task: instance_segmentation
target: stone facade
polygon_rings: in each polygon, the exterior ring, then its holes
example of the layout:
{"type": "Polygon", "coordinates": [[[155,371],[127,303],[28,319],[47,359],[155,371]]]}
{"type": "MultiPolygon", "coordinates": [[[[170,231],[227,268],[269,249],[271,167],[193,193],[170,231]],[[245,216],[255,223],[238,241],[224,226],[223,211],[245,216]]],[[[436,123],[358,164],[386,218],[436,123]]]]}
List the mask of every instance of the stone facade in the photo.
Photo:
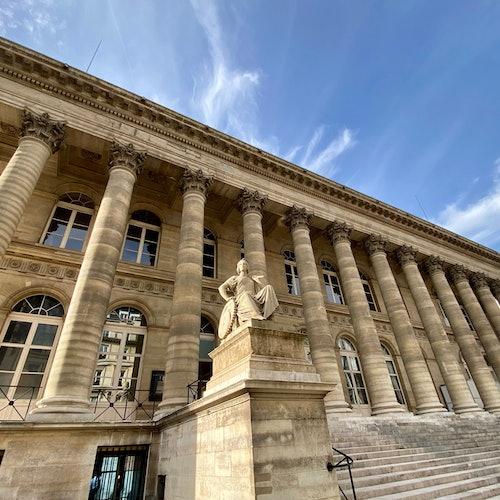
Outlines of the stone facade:
{"type": "MultiPolygon", "coordinates": [[[[311,420],[322,419],[323,403],[328,415],[439,414],[447,408],[459,413],[500,413],[499,253],[268,154],[199,123],[51,59],[3,40],[0,44],[0,271],[1,380],[4,397],[16,402],[0,411],[0,449],[5,451],[0,470],[1,494],[9,498],[87,498],[97,448],[148,446],[149,467],[144,486],[147,498],[156,498],[163,479],[168,498],[204,498],[206,489],[216,484],[233,492],[242,486],[233,478],[246,469],[247,497],[276,496],[285,473],[271,480],[265,466],[265,455],[250,457],[248,439],[259,439],[250,415],[257,410],[257,420],[280,419],[270,402],[251,395],[218,401],[213,414],[200,401],[190,404],[188,385],[205,375],[211,361],[203,350],[215,348],[214,334],[224,303],[217,291],[244,252],[252,271],[274,286],[281,304],[273,318],[286,331],[304,332],[308,340],[304,347],[325,388],[324,403],[308,396],[311,420]],[[79,467],[79,479],[71,485],[53,478],[65,475],[61,454],[83,447],[81,458],[64,466],[79,467]],[[47,486],[29,494],[30,460],[45,464],[35,472],[47,479],[47,486]],[[192,477],[203,467],[195,490],[182,493],[168,475],[192,477]],[[220,426],[220,419],[242,422],[233,428],[220,426]],[[162,403],[160,390],[152,389],[164,372],[162,403]],[[199,449],[197,435],[215,449],[199,449]],[[32,400],[18,390],[26,386],[32,400]]],[[[289,401],[288,423],[274,424],[296,430],[299,408],[289,401]]]]}

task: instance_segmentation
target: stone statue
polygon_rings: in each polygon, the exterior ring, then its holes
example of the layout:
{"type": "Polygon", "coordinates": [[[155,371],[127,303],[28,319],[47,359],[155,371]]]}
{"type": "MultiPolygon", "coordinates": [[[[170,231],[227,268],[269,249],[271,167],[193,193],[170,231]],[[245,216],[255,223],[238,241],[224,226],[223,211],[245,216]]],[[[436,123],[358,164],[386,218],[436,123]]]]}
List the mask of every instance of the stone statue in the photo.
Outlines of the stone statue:
{"type": "Polygon", "coordinates": [[[257,319],[261,320],[269,318],[278,306],[278,302],[273,286],[264,284],[262,276],[249,276],[249,270],[248,263],[245,259],[241,259],[237,264],[236,271],[236,275],[232,276],[223,283],[218,289],[221,296],[227,301],[222,312],[218,332],[220,338],[223,339],[232,331],[253,319],[257,319]]]}

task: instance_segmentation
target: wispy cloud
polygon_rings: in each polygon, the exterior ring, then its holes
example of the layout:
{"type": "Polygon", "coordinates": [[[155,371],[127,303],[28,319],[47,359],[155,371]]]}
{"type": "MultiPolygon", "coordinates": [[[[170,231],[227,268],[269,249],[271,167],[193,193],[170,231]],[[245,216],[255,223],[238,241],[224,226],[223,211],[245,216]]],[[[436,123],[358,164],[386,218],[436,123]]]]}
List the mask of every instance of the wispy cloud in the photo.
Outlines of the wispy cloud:
{"type": "Polygon", "coordinates": [[[494,162],[493,183],[491,189],[476,201],[463,207],[460,206],[460,200],[447,206],[438,216],[435,222],[445,227],[450,230],[463,235],[475,241],[492,246],[500,242],[500,157],[494,162]]]}

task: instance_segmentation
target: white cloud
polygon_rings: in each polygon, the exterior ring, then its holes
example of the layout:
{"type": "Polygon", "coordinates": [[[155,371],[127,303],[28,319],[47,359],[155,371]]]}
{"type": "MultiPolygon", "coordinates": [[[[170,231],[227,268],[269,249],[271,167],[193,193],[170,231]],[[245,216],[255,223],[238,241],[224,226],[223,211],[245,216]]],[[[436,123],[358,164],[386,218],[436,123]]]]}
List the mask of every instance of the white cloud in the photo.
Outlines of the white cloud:
{"type": "Polygon", "coordinates": [[[469,204],[464,207],[460,207],[460,200],[447,206],[438,216],[435,222],[456,233],[461,234],[473,240],[486,245],[492,246],[500,242],[500,157],[494,162],[493,183],[491,189],[475,202],[469,204]]]}

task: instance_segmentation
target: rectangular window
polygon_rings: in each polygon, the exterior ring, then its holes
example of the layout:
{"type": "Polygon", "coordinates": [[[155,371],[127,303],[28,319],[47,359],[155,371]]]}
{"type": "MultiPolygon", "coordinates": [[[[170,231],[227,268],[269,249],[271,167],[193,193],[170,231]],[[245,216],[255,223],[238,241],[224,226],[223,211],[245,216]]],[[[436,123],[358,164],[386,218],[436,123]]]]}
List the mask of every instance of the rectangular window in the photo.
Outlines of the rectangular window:
{"type": "Polygon", "coordinates": [[[151,375],[151,379],[149,393],[149,401],[162,401],[163,388],[165,372],[162,370],[153,370],[151,375]]]}

